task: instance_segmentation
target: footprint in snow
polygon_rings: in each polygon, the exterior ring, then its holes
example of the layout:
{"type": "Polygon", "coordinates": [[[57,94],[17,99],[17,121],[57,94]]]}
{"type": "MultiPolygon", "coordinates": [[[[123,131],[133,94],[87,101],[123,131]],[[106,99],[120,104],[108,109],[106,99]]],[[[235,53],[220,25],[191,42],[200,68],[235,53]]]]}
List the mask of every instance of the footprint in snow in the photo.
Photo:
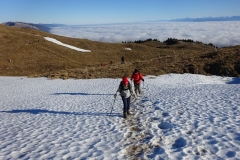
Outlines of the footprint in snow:
{"type": "Polygon", "coordinates": [[[155,107],[155,110],[161,110],[161,108],[159,107],[155,107]]]}
{"type": "Polygon", "coordinates": [[[184,138],[180,137],[181,138],[176,139],[173,145],[171,146],[174,148],[181,148],[187,145],[187,142],[184,138]]]}
{"type": "Polygon", "coordinates": [[[235,157],[236,153],[237,152],[232,151],[228,151],[226,154],[226,155],[228,158],[232,158],[235,157]]]}
{"type": "Polygon", "coordinates": [[[162,121],[158,126],[160,129],[171,129],[173,127],[170,123],[162,121]]]}
{"type": "Polygon", "coordinates": [[[162,116],[165,117],[169,116],[169,113],[168,112],[164,112],[163,111],[162,116]]]}

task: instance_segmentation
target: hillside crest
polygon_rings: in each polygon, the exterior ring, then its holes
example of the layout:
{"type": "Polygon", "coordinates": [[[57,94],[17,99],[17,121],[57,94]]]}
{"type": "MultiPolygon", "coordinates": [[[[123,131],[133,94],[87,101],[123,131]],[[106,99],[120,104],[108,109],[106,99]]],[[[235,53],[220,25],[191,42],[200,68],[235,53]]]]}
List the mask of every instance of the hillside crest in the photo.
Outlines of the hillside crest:
{"type": "Polygon", "coordinates": [[[162,42],[151,40],[140,43],[108,43],[92,41],[85,39],[72,38],[55,35],[28,27],[12,27],[1,24],[0,28],[1,51],[0,54],[0,76],[25,76],[36,77],[61,78],[118,78],[123,76],[123,74],[131,74],[134,69],[138,67],[144,75],[159,75],[171,73],[187,73],[209,75],[214,75],[240,77],[240,46],[235,46],[216,49],[214,46],[201,43],[191,42],[181,42],[174,44],[167,44],[162,42]],[[45,40],[44,37],[51,37],[63,43],[92,51],[89,53],[82,53],[53,43],[45,40]],[[125,57],[126,63],[121,64],[121,56],[125,57]],[[111,60],[113,63],[109,64],[111,60]]]}

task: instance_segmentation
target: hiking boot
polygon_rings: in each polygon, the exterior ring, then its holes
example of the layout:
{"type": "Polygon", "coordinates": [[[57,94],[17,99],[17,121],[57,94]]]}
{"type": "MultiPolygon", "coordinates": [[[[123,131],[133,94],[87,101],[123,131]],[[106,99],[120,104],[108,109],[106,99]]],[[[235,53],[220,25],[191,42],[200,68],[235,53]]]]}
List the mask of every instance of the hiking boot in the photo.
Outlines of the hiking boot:
{"type": "Polygon", "coordinates": [[[124,119],[127,118],[127,112],[123,112],[123,117],[124,119]]]}
{"type": "Polygon", "coordinates": [[[135,92],[136,96],[138,92],[137,91],[136,89],[135,92]]]}

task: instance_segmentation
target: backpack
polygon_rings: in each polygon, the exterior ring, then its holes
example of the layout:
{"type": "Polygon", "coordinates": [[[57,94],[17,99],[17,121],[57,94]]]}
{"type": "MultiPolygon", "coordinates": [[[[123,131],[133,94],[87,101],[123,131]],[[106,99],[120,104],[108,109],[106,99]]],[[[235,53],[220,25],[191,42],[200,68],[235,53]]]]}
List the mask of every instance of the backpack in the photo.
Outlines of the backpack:
{"type": "Polygon", "coordinates": [[[140,79],[140,73],[138,72],[134,74],[133,77],[134,81],[139,81],[140,79]]]}
{"type": "Polygon", "coordinates": [[[130,84],[129,82],[127,86],[124,86],[122,82],[120,82],[120,85],[121,91],[124,90],[129,90],[130,88],[130,84]]]}

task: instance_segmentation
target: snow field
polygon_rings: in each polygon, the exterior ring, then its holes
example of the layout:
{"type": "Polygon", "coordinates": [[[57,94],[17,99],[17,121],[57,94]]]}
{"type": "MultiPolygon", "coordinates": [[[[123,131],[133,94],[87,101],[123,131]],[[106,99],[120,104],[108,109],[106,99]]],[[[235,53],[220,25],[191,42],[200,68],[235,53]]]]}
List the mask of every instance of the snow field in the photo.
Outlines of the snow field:
{"type": "Polygon", "coordinates": [[[111,117],[109,115],[114,100],[113,96],[117,89],[120,79],[63,80],[48,80],[44,78],[9,77],[0,77],[0,87],[1,91],[0,98],[0,159],[110,159],[172,159],[238,159],[240,155],[240,117],[239,113],[240,95],[240,88],[239,83],[230,84],[234,78],[228,77],[208,76],[185,74],[181,75],[175,74],[169,74],[157,77],[153,76],[145,77],[143,95],[132,102],[131,112],[135,113],[126,119],[122,119],[122,106],[121,97],[117,97],[111,117]]]}

